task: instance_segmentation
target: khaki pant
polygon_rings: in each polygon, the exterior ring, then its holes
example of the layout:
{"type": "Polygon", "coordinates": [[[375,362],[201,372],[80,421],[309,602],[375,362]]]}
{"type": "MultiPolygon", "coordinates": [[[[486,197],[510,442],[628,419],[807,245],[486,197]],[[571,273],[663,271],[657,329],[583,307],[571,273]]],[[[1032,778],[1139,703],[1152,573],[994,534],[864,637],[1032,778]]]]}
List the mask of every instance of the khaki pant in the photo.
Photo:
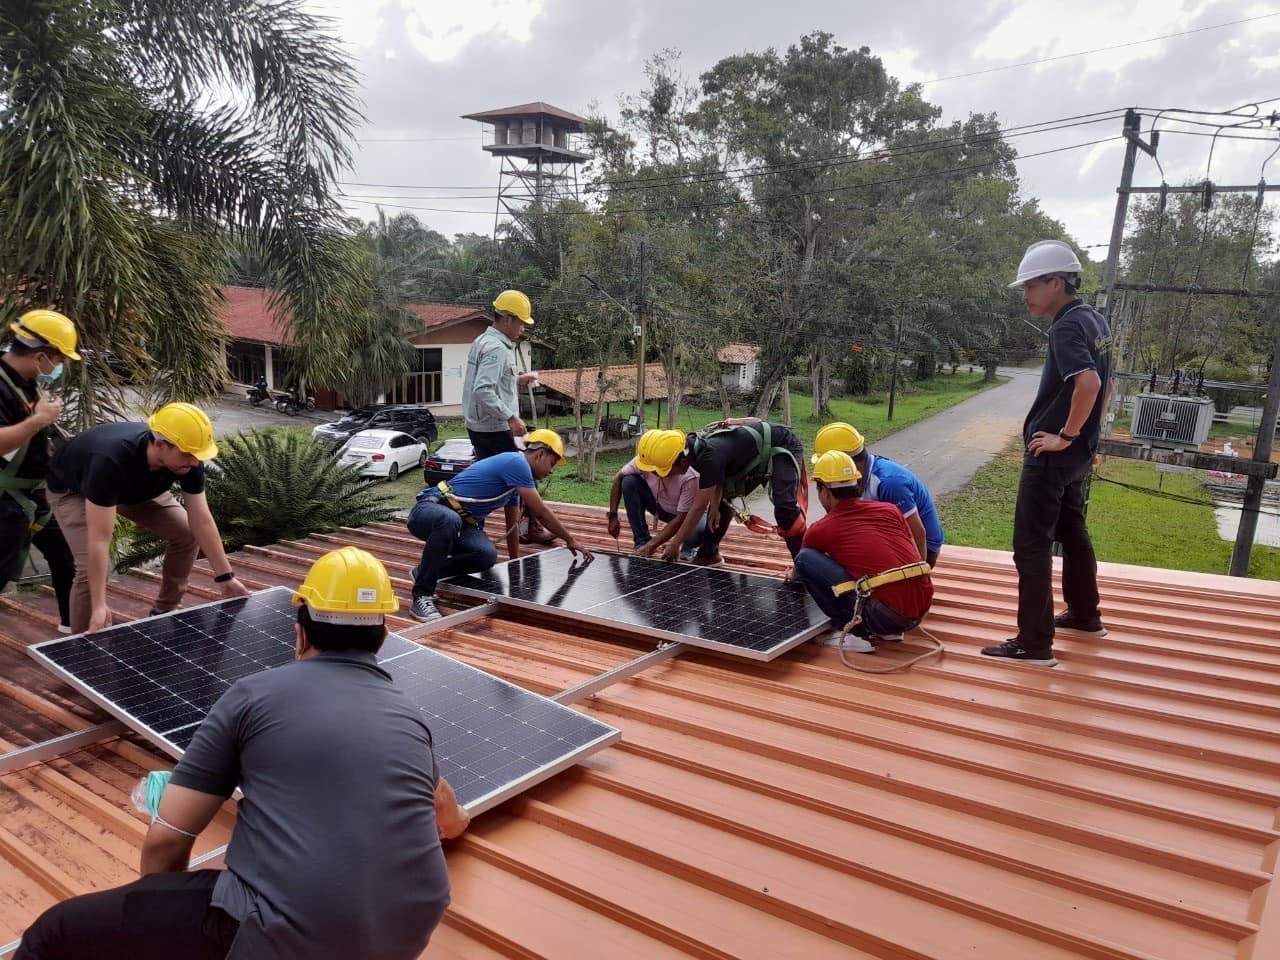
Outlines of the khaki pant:
{"type": "MultiPolygon", "coordinates": [[[[198,547],[189,527],[186,511],[171,493],[166,492],[155,499],[137,504],[117,506],[118,514],[149,530],[167,543],[162,570],[162,582],[154,606],[161,610],[173,609],[179,605],[187,587],[189,576],[198,555],[198,547]]],[[[84,498],[75,494],[50,492],[48,496],[49,503],[74,557],[76,569],[70,600],[71,628],[76,634],[87,629],[92,614],[88,575],[89,541],[84,498]]]]}

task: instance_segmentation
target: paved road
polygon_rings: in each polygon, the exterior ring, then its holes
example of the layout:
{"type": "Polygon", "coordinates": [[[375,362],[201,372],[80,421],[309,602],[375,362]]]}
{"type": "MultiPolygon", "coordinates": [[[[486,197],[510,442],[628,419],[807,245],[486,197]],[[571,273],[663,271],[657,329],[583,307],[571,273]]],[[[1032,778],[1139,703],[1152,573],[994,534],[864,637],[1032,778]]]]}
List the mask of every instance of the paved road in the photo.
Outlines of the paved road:
{"type": "MultiPolygon", "coordinates": [[[[1020,432],[1025,415],[1033,400],[1038,386],[1040,373],[1039,369],[1001,368],[999,374],[1010,378],[1008,382],[912,425],[872,445],[871,450],[907,466],[922,479],[936,498],[961,489],[1020,432]]],[[[762,493],[751,501],[752,509],[763,516],[772,517],[772,507],[762,493]]],[[[810,487],[810,519],[823,515],[815,490],[810,487]]]]}

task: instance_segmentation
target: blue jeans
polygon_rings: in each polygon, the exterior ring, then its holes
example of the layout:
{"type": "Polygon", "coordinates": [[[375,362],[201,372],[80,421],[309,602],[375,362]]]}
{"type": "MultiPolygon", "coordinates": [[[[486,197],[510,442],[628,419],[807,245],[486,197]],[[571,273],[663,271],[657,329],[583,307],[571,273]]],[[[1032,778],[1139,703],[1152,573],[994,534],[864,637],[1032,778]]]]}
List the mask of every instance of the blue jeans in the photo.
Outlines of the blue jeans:
{"type": "MultiPolygon", "coordinates": [[[[647,544],[651,538],[647,516],[650,512],[664,522],[670,522],[676,516],[661,507],[644,477],[637,474],[632,474],[622,477],[621,488],[622,498],[636,548],[647,544]]],[[[686,549],[698,549],[706,539],[706,519],[704,514],[693,532],[682,546],[686,549]]]]}
{"type": "MultiPolygon", "coordinates": [[[[797,577],[807,589],[819,607],[828,617],[833,629],[842,629],[853,616],[855,592],[849,592],[837,598],[832,591],[833,586],[855,579],[841,565],[825,554],[812,548],[802,548],[794,560],[797,577]]],[[[853,632],[861,637],[898,635],[918,625],[922,618],[908,619],[872,596],[863,603],[861,611],[862,620],[853,632]]]]}
{"type": "Polygon", "coordinates": [[[410,513],[407,526],[412,535],[425,542],[413,589],[414,596],[424,595],[433,596],[440,578],[489,570],[497,561],[497,550],[482,528],[467,525],[456,512],[435,500],[428,498],[418,502],[410,513]]]}

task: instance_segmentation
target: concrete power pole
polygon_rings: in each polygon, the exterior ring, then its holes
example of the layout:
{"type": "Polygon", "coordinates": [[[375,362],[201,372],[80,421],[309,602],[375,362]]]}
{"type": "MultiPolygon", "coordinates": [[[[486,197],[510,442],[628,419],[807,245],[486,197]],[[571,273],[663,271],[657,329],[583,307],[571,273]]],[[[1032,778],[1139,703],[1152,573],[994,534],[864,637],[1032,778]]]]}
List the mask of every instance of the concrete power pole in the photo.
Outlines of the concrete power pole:
{"type": "Polygon", "coordinates": [[[646,251],[646,243],[642,240],[639,246],[639,298],[636,321],[638,327],[637,342],[636,399],[636,432],[643,432],[645,420],[646,388],[645,378],[646,368],[645,360],[646,350],[646,325],[647,311],[645,263],[646,251]]]}
{"type": "MultiPolygon", "coordinates": [[[[1272,346],[1272,361],[1261,421],[1252,459],[1256,462],[1266,463],[1270,461],[1280,410],[1280,318],[1273,307],[1270,312],[1276,331],[1272,346]]],[[[1266,481],[1263,477],[1249,475],[1236,538],[1231,558],[1229,572],[1230,576],[1247,577],[1250,558],[1266,481]]]]}

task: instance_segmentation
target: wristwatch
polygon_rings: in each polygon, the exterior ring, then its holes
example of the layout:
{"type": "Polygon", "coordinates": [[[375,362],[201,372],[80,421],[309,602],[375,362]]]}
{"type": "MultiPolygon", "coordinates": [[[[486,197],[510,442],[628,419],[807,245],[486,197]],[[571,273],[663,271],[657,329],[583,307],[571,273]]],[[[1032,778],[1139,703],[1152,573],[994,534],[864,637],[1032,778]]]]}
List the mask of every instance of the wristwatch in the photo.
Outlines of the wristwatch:
{"type": "Polygon", "coordinates": [[[1058,436],[1063,439],[1069,441],[1073,441],[1079,437],[1078,433],[1073,435],[1066,432],[1065,428],[1058,431],[1058,436]]]}
{"type": "Polygon", "coordinates": [[[215,583],[225,583],[235,578],[234,571],[229,570],[212,578],[215,583]]]}

